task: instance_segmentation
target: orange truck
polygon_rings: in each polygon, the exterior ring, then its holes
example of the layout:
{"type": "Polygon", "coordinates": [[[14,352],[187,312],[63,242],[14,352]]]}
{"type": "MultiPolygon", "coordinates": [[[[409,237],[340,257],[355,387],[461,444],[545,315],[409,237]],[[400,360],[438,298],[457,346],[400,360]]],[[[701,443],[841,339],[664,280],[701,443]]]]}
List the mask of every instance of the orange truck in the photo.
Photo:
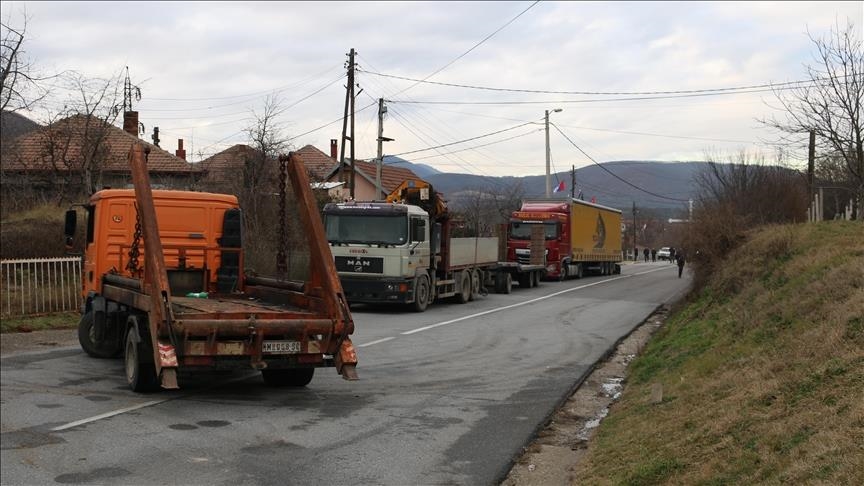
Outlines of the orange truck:
{"type": "MultiPolygon", "coordinates": [[[[130,151],[134,189],[106,190],[95,193],[84,207],[87,215],[82,288],[82,313],[78,333],[81,346],[92,357],[107,358],[124,354],[126,383],[136,392],[178,388],[177,371],[221,369],[260,369],[265,383],[272,386],[305,386],[311,381],[316,367],[333,367],[346,379],[356,379],[357,358],[350,339],[354,326],[332,259],[302,161],[298,155],[280,156],[280,166],[288,173],[298,205],[310,253],[310,269],[307,281],[245,276],[243,269],[242,213],[235,196],[198,192],[151,190],[143,148],[136,143],[130,151]]],[[[70,246],[76,232],[77,212],[72,208],[66,213],[65,234],[70,246]]],[[[283,181],[281,195],[287,194],[283,181]]]]}

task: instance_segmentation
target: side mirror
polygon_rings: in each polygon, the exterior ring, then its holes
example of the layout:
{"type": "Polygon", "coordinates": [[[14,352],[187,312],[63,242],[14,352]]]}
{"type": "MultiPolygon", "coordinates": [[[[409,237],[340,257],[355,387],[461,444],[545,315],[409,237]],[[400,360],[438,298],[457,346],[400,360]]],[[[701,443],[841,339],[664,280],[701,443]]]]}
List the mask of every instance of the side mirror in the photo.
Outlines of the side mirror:
{"type": "Polygon", "coordinates": [[[76,230],[77,222],[77,213],[73,208],[65,212],[65,223],[64,234],[66,238],[67,243],[74,238],[76,230]]]}

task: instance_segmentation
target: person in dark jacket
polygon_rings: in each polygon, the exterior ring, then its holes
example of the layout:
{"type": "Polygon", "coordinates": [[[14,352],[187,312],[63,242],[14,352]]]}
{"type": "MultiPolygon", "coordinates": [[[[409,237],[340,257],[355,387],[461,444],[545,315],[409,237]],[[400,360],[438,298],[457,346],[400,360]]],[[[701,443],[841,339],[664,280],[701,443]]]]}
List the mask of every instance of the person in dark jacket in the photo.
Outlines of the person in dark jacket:
{"type": "Polygon", "coordinates": [[[685,264],[685,258],[684,253],[680,250],[676,252],[676,261],[678,268],[678,278],[681,278],[685,264]]]}
{"type": "Polygon", "coordinates": [[[651,260],[652,262],[656,262],[656,260],[657,250],[653,248],[651,250],[651,260]]]}
{"type": "Polygon", "coordinates": [[[649,261],[649,257],[650,251],[647,247],[643,249],[644,261],[647,262],[649,261]]]}

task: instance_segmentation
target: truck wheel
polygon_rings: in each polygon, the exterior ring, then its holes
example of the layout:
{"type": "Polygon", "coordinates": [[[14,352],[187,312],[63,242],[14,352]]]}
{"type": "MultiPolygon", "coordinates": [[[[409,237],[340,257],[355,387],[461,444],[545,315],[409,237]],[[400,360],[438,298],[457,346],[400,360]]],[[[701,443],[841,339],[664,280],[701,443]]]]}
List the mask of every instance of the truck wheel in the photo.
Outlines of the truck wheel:
{"type": "Polygon", "coordinates": [[[114,333],[106,329],[105,335],[105,339],[96,342],[96,338],[94,316],[92,311],[87,311],[81,318],[78,325],[78,336],[79,342],[82,348],[89,356],[97,358],[110,358],[115,356],[122,350],[122,346],[114,333]]]}
{"type": "Polygon", "coordinates": [[[424,312],[430,303],[432,296],[428,277],[426,275],[422,275],[416,279],[414,292],[415,296],[413,307],[416,312],[424,312]]]}
{"type": "Polygon", "coordinates": [[[528,274],[520,274],[518,278],[518,281],[520,288],[530,288],[530,275],[528,274]]]}
{"type": "Polygon", "coordinates": [[[564,281],[568,279],[569,277],[569,265],[566,263],[562,263],[560,268],[559,279],[560,281],[564,281]]]}
{"type": "Polygon", "coordinates": [[[512,277],[510,273],[503,273],[502,282],[501,293],[506,294],[510,294],[512,291],[512,277]]]}
{"type": "Polygon", "coordinates": [[[125,349],[125,368],[127,383],[134,392],[147,392],[157,390],[159,385],[153,361],[153,353],[148,330],[139,328],[136,316],[130,316],[125,349]],[[145,331],[139,335],[139,329],[145,331]]]}
{"type": "Polygon", "coordinates": [[[584,270],[583,265],[582,263],[578,263],[576,267],[577,267],[575,278],[578,279],[582,279],[584,275],[584,270]]]}
{"type": "Polygon", "coordinates": [[[532,282],[530,286],[535,287],[539,286],[540,280],[540,275],[539,271],[534,271],[536,272],[531,272],[531,278],[532,282]]]}
{"type": "Polygon", "coordinates": [[[461,279],[460,277],[461,285],[460,292],[456,294],[456,301],[461,304],[467,303],[470,299],[471,295],[471,290],[472,288],[470,271],[466,270],[466,271],[461,272],[461,279]]]}
{"type": "Polygon", "coordinates": [[[480,274],[479,270],[475,269],[470,272],[471,274],[471,291],[470,295],[469,300],[473,301],[476,297],[480,295],[480,291],[481,283],[480,274]]]}
{"type": "Polygon", "coordinates": [[[303,368],[301,369],[273,369],[275,370],[266,369],[262,370],[262,377],[266,386],[277,387],[282,387],[286,386],[295,387],[303,387],[309,384],[313,377],[315,368],[303,368]]]}

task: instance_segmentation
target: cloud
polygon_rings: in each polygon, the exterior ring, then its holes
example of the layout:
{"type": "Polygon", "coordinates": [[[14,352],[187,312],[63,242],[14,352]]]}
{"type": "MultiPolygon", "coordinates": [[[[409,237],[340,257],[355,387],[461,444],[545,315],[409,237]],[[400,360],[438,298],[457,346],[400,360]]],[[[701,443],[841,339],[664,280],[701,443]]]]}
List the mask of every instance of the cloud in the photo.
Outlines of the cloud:
{"type": "MultiPolygon", "coordinates": [[[[339,118],[344,110],[344,80],[310,96],[343,73],[348,49],[356,48],[361,69],[421,79],[456,59],[529,6],[529,2],[2,2],[4,17],[24,7],[31,18],[29,54],[47,70],[73,69],[95,78],[116,75],[128,64],[133,82],[142,85],[141,116],[148,129],[160,125],[164,139],[191,139],[195,151],[214,152],[245,140],[242,130],[267,93],[277,89],[287,105],[295,103],[282,118],[289,136],[307,132],[339,118]]],[[[430,80],[456,84],[558,91],[639,91],[701,89],[801,79],[813,48],[805,32],[822,34],[847,17],[861,26],[862,2],[542,2],[430,80]]],[[[714,142],[699,139],[763,141],[772,134],[754,120],[766,114],[771,93],[704,98],[574,104],[559,102],[580,97],[475,90],[428,85],[412,86],[413,82],[377,77],[362,72],[357,75],[363,92],[357,99],[357,109],[374,103],[378,97],[404,101],[533,101],[537,104],[487,105],[422,105],[390,102],[384,134],[397,140],[385,144],[385,153],[401,153],[460,140],[542,118],[545,109],[564,108],[551,119],[597,160],[693,160],[714,142]]],[[[542,131],[487,147],[423,160],[442,170],[499,175],[542,174],[545,168],[545,139],[542,131]]],[[[358,157],[374,157],[377,116],[372,108],[359,113],[355,124],[358,157]]],[[[557,169],[591,163],[555,131],[550,136],[557,169]]],[[[313,144],[326,151],[331,138],[340,138],[341,122],[294,140],[295,145],[313,144]]],[[[722,148],[739,149],[740,143],[716,142],[722,148]]],[[[463,147],[459,146],[420,154],[431,155],[463,147]]]]}

